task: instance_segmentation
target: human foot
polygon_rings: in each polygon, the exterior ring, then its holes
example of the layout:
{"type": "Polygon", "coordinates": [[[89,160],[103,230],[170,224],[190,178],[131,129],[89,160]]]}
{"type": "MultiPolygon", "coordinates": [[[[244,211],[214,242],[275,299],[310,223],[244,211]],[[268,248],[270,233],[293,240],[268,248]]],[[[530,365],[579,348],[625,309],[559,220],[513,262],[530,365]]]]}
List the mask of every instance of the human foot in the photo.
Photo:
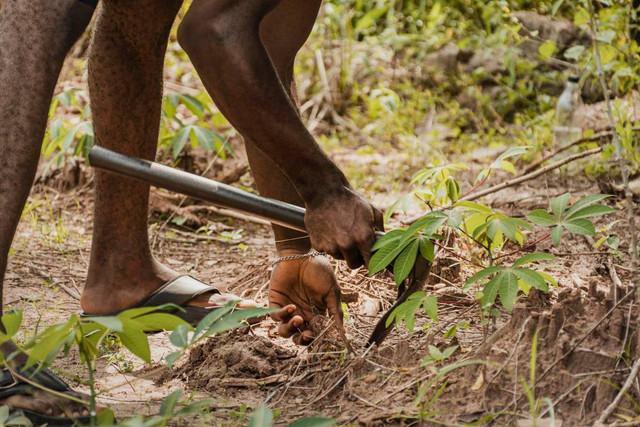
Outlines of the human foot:
{"type": "MultiPolygon", "coordinates": [[[[330,263],[326,257],[322,255],[281,261],[277,263],[274,268],[271,277],[269,293],[269,301],[270,307],[282,308],[271,315],[274,320],[281,322],[278,332],[282,337],[292,337],[297,344],[309,344],[313,339],[308,323],[315,315],[328,313],[335,321],[343,329],[342,312],[340,297],[340,288],[330,263]]],[[[289,249],[280,251],[279,255],[283,257],[303,254],[307,251],[289,249]]]]}
{"type": "MultiPolygon", "coordinates": [[[[120,268],[100,267],[91,266],[89,272],[86,284],[81,297],[81,307],[85,313],[93,315],[103,315],[117,312],[143,304],[152,294],[183,275],[171,269],[153,259],[149,262],[143,263],[128,260],[123,262],[120,268]]],[[[251,300],[245,300],[232,294],[219,292],[212,290],[205,292],[194,292],[196,295],[185,302],[179,301],[172,301],[182,305],[205,308],[218,307],[232,301],[239,301],[238,308],[245,308],[255,306],[255,302],[251,300]]],[[[196,288],[203,285],[195,283],[196,288]]]]}

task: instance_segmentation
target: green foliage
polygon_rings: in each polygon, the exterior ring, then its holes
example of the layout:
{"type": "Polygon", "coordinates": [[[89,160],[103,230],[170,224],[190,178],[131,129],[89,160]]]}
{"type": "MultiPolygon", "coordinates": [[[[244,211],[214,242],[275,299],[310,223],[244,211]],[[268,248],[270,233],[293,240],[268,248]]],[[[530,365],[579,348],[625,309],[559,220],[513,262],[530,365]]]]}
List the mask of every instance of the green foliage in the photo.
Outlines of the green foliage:
{"type": "Polygon", "coordinates": [[[0,408],[0,426],[32,426],[31,421],[24,416],[19,414],[13,415],[10,414],[10,406],[1,405],[0,408]]]}
{"type": "Polygon", "coordinates": [[[397,324],[404,320],[405,324],[411,333],[413,332],[415,321],[415,316],[420,308],[420,307],[424,308],[425,313],[435,322],[438,322],[437,307],[437,297],[427,295],[424,291],[419,291],[409,296],[406,301],[393,310],[387,320],[386,326],[388,326],[395,322],[397,324]]]}
{"type": "Polygon", "coordinates": [[[246,325],[246,319],[262,317],[275,310],[271,308],[253,307],[238,309],[235,308],[236,302],[232,301],[213,311],[203,318],[198,324],[190,335],[191,327],[186,324],[177,325],[173,330],[170,336],[170,342],[179,349],[166,356],[166,361],[169,367],[172,368],[176,360],[188,349],[199,343],[203,340],[213,335],[227,331],[246,325]]]}
{"type": "Polygon", "coordinates": [[[596,203],[611,196],[603,195],[598,195],[588,196],[579,200],[569,207],[567,207],[570,195],[568,192],[551,200],[550,204],[551,214],[547,211],[541,209],[535,210],[527,214],[527,218],[533,223],[545,227],[553,227],[551,234],[552,239],[555,244],[559,244],[562,238],[562,234],[565,229],[572,233],[591,236],[596,234],[595,226],[588,218],[615,212],[613,208],[596,203]]]}
{"type": "Polygon", "coordinates": [[[208,127],[212,123],[218,127],[227,127],[228,123],[222,114],[213,108],[206,95],[202,94],[198,97],[182,94],[170,94],[165,96],[163,103],[163,118],[160,131],[160,148],[171,152],[174,158],[178,158],[185,150],[188,142],[194,148],[200,145],[208,152],[214,152],[224,160],[228,154],[233,154],[233,149],[222,135],[208,127]],[[190,114],[192,123],[186,123],[184,117],[180,112],[180,105],[190,114]]]}
{"type": "Polygon", "coordinates": [[[78,156],[87,159],[89,151],[94,143],[94,133],[92,124],[90,120],[90,107],[81,107],[76,95],[79,89],[71,89],[54,96],[49,111],[50,124],[45,135],[42,147],[42,154],[47,161],[44,171],[48,171],[53,166],[61,167],[69,157],[78,156]],[[54,118],[59,108],[71,111],[75,114],[70,118],[54,118]]]}
{"type": "Polygon", "coordinates": [[[447,219],[446,215],[438,213],[432,213],[425,216],[406,229],[394,230],[378,240],[372,248],[375,252],[369,263],[369,272],[373,274],[382,270],[394,262],[393,269],[395,281],[399,285],[409,275],[419,254],[429,261],[433,261],[434,255],[434,247],[431,239],[437,237],[436,232],[444,223],[447,219]]]}
{"type": "MultiPolygon", "coordinates": [[[[251,427],[271,427],[274,422],[274,412],[266,406],[261,406],[253,412],[249,419],[248,426],[251,427]]],[[[336,421],[334,419],[322,416],[315,416],[313,417],[306,417],[287,424],[287,427],[331,427],[337,425],[336,421]]]]}
{"type": "Polygon", "coordinates": [[[481,300],[482,306],[486,308],[495,301],[497,295],[499,294],[500,300],[505,308],[510,311],[517,298],[518,291],[521,289],[527,292],[532,287],[548,293],[548,287],[547,282],[550,282],[549,278],[537,271],[529,268],[523,268],[522,265],[533,262],[543,260],[552,260],[556,257],[552,255],[543,253],[532,253],[524,256],[516,260],[510,267],[500,266],[491,266],[483,269],[468,279],[465,285],[467,287],[480,280],[490,278],[483,281],[485,283],[481,294],[481,300]]]}

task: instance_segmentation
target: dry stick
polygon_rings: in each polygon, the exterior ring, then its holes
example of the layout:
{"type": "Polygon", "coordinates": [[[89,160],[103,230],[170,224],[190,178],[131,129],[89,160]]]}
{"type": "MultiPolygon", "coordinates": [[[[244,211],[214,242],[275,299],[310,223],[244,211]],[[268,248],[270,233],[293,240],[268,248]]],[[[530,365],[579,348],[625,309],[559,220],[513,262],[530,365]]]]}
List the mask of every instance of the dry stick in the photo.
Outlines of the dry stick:
{"type": "Polygon", "coordinates": [[[615,398],[611,403],[601,414],[596,421],[595,425],[604,425],[606,419],[610,416],[633,383],[640,369],[640,357],[635,362],[633,366],[632,370],[624,384],[615,398]]]}
{"type": "MultiPolygon", "coordinates": [[[[613,135],[611,131],[605,131],[588,137],[584,137],[563,146],[548,154],[544,156],[539,160],[531,164],[525,169],[523,173],[527,174],[534,171],[541,165],[550,159],[563,152],[577,145],[584,143],[601,141],[607,139],[611,139],[613,135]]],[[[637,129],[640,130],[640,127],[637,129]]]]}
{"type": "Polygon", "coordinates": [[[572,162],[601,152],[604,148],[598,147],[587,151],[570,156],[562,160],[555,162],[536,171],[528,174],[523,175],[518,177],[493,186],[481,191],[468,196],[463,200],[471,201],[476,200],[487,195],[491,194],[536,178],[550,171],[561,167],[572,162]]]}
{"type": "Polygon", "coordinates": [[[615,120],[613,116],[610,95],[605,81],[605,77],[599,47],[599,43],[596,36],[597,32],[597,24],[595,20],[593,5],[591,0],[589,0],[591,36],[592,36],[595,57],[599,79],[605,99],[606,110],[609,123],[612,128],[613,132],[612,136],[616,152],[616,156],[620,163],[621,173],[623,180],[623,187],[625,191],[625,198],[627,202],[627,216],[631,237],[631,248],[632,268],[634,275],[634,285],[636,289],[636,300],[640,300],[640,275],[638,269],[638,243],[636,227],[635,228],[633,194],[630,189],[629,184],[629,174],[622,155],[622,146],[618,137],[615,120]]]}
{"type": "MultiPolygon", "coordinates": [[[[603,148],[599,147],[570,156],[562,160],[555,162],[540,169],[534,172],[520,176],[488,188],[482,191],[471,194],[458,200],[473,201],[485,196],[536,178],[550,171],[561,167],[567,164],[575,161],[601,152],[603,148]]],[[[409,219],[403,222],[406,224],[412,224],[424,215],[420,215],[409,219]]],[[[437,210],[442,211],[452,208],[454,205],[448,205],[437,210]]]]}
{"type": "MultiPolygon", "coordinates": [[[[543,379],[561,362],[565,359],[597,329],[627,298],[634,293],[630,291],[620,298],[617,303],[598,320],[569,350],[563,353],[563,355],[557,359],[535,380],[538,384],[543,379]]],[[[502,412],[515,403],[516,404],[525,396],[523,395],[515,402],[507,406],[502,412]]],[[[507,326],[505,325],[501,330],[507,326]]]]}
{"type": "MultiPolygon", "coordinates": [[[[616,156],[620,163],[621,172],[627,205],[627,219],[629,223],[631,238],[631,267],[633,274],[633,284],[635,288],[636,297],[636,301],[640,301],[640,281],[638,269],[638,256],[637,237],[635,223],[633,215],[634,205],[631,191],[629,187],[628,171],[622,156],[622,147],[615,129],[615,121],[613,116],[611,102],[608,88],[606,84],[597,37],[597,24],[595,18],[595,11],[591,0],[589,0],[590,24],[591,35],[599,80],[605,99],[606,110],[609,123],[613,130],[612,136],[616,152],[616,156]]],[[[614,399],[611,403],[603,412],[596,421],[596,425],[603,425],[606,420],[613,412],[637,376],[640,369],[640,356],[634,363],[632,371],[614,399]]],[[[614,282],[614,287],[617,286],[614,282]]]]}

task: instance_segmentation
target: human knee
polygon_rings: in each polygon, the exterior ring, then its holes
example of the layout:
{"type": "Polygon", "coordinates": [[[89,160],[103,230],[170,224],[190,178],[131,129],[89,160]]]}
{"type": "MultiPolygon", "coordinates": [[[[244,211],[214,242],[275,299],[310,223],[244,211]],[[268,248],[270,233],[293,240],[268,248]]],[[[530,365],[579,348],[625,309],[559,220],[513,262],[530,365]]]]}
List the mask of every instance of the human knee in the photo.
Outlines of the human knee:
{"type": "Polygon", "coordinates": [[[185,51],[193,58],[193,56],[200,56],[206,52],[210,54],[215,54],[220,46],[228,43],[230,27],[224,21],[227,14],[224,10],[212,10],[210,7],[207,14],[202,14],[197,10],[191,9],[187,14],[179,26],[177,35],[179,43],[185,51]]]}

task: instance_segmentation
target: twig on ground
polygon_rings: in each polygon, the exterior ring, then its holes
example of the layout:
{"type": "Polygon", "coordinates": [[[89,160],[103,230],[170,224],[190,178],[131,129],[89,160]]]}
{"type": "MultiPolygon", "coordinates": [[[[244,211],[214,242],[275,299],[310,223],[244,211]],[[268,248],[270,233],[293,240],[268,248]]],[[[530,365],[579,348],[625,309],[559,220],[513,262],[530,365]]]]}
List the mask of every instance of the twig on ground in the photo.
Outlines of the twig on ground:
{"type": "Polygon", "coordinates": [[[73,298],[77,300],[80,300],[80,295],[77,290],[71,288],[67,286],[61,282],[57,282],[52,285],[57,286],[60,288],[73,298]]]}
{"type": "Polygon", "coordinates": [[[638,357],[633,365],[632,370],[627,379],[615,398],[600,415],[596,421],[594,425],[604,425],[606,420],[613,412],[619,403],[633,383],[638,374],[640,370],[640,357],[638,357]]]}
{"type": "MultiPolygon", "coordinates": [[[[544,156],[539,160],[532,163],[523,171],[523,175],[530,173],[537,169],[541,165],[552,158],[561,153],[577,145],[585,143],[594,142],[598,142],[606,140],[611,140],[614,132],[607,130],[608,131],[603,131],[588,137],[584,137],[576,140],[559,148],[552,152],[544,156]]],[[[640,131],[640,127],[633,127],[633,131],[640,131]]]]}

